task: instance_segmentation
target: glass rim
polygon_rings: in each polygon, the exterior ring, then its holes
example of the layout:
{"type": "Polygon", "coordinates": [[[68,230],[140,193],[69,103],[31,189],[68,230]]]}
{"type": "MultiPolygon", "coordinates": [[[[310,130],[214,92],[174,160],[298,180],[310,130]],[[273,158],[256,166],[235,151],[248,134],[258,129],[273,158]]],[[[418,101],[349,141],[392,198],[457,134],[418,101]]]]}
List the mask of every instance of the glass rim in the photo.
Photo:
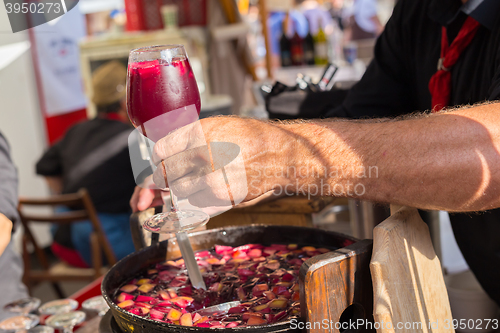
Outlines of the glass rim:
{"type": "Polygon", "coordinates": [[[181,48],[184,49],[184,45],[180,44],[164,44],[162,45],[154,45],[136,48],[131,50],[130,49],[130,53],[139,53],[156,52],[164,50],[170,50],[177,49],[181,48]]]}

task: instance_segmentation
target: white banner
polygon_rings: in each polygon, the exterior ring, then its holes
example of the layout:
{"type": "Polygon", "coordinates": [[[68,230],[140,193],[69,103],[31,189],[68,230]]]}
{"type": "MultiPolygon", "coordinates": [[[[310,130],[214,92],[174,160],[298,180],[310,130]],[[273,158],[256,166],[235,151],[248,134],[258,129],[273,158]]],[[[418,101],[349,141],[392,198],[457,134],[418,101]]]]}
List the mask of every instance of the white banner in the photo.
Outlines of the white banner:
{"type": "Polygon", "coordinates": [[[87,101],[84,91],[81,73],[80,69],[78,41],[86,35],[84,17],[77,6],[59,18],[44,24],[32,28],[33,32],[35,52],[35,56],[42,86],[41,89],[44,96],[46,115],[47,117],[59,115],[85,108],[87,105],[87,101]]]}

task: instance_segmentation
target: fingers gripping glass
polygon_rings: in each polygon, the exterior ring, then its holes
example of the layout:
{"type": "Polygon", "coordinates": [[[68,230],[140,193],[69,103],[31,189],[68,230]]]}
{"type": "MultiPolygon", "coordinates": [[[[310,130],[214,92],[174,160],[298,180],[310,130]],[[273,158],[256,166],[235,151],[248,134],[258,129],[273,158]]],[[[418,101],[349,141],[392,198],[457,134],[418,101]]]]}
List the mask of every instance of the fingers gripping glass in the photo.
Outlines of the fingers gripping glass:
{"type": "MultiPolygon", "coordinates": [[[[164,45],[136,49],[131,51],[129,56],[127,82],[127,109],[129,117],[134,126],[146,137],[155,143],[172,131],[196,122],[198,119],[201,108],[201,101],[196,81],[183,45],[164,45]]],[[[176,232],[179,245],[188,269],[192,283],[195,288],[205,288],[201,274],[194,258],[193,252],[185,231],[193,229],[208,222],[209,217],[205,212],[194,210],[179,211],[175,195],[170,190],[171,211],[155,215],[144,223],[144,228],[152,232],[159,233],[176,232]]],[[[147,150],[151,151],[151,144],[150,140],[143,140],[147,150]]]]}

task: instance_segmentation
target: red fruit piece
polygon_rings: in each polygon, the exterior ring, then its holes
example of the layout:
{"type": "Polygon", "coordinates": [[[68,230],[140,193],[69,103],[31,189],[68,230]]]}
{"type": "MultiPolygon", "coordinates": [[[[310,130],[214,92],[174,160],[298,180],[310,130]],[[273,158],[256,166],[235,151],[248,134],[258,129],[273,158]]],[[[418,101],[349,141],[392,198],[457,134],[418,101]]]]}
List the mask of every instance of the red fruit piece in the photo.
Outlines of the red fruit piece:
{"type": "Polygon", "coordinates": [[[264,295],[268,300],[272,300],[276,298],[276,295],[271,291],[266,291],[263,293],[263,297],[264,295]]]}
{"type": "Polygon", "coordinates": [[[152,310],[158,311],[166,314],[169,313],[172,308],[171,306],[167,307],[155,306],[152,310]]]}
{"type": "Polygon", "coordinates": [[[294,292],[292,295],[292,301],[300,301],[300,296],[299,292],[294,292]]]}
{"type": "Polygon", "coordinates": [[[252,295],[255,297],[260,297],[262,296],[264,292],[269,290],[269,288],[267,284],[256,284],[252,289],[252,295]]]}
{"type": "Polygon", "coordinates": [[[284,281],[289,282],[294,280],[295,278],[292,274],[288,273],[284,274],[281,278],[283,282],[284,281]]]}
{"type": "Polygon", "coordinates": [[[241,287],[238,287],[237,291],[237,295],[240,301],[242,301],[246,299],[246,293],[243,288],[243,287],[239,286],[241,287]]]}
{"type": "Polygon", "coordinates": [[[192,322],[195,323],[199,321],[202,317],[199,313],[193,313],[192,316],[192,322]]]}
{"type": "Polygon", "coordinates": [[[195,300],[189,297],[179,297],[177,298],[171,299],[170,302],[171,302],[175,305],[181,308],[185,308],[191,304],[191,303],[195,300]]]}
{"type": "Polygon", "coordinates": [[[125,301],[130,300],[134,298],[135,297],[127,293],[121,293],[117,298],[117,302],[121,302],[120,303],[125,301]]]}
{"type": "Polygon", "coordinates": [[[200,251],[196,253],[195,252],[195,256],[196,258],[200,258],[209,257],[210,256],[210,252],[206,250],[204,251],[200,251]]]}
{"type": "Polygon", "coordinates": [[[164,307],[170,307],[172,306],[172,302],[168,301],[161,301],[163,302],[159,302],[155,305],[159,306],[164,307]]]}
{"type": "Polygon", "coordinates": [[[179,289],[179,294],[186,296],[191,296],[193,292],[192,289],[193,288],[189,285],[185,286],[183,288],[179,289]]]}
{"type": "Polygon", "coordinates": [[[170,298],[177,298],[178,296],[174,289],[169,289],[171,288],[167,289],[168,295],[169,293],[170,298]]]}
{"type": "Polygon", "coordinates": [[[173,308],[172,308],[167,315],[167,319],[172,320],[170,321],[175,321],[179,320],[182,315],[182,312],[173,308]]]}
{"type": "Polygon", "coordinates": [[[142,315],[142,312],[140,308],[133,308],[131,309],[130,309],[127,311],[135,315],[142,315]]]}
{"type": "Polygon", "coordinates": [[[245,259],[247,258],[247,254],[243,251],[240,251],[238,250],[233,252],[232,257],[234,259],[245,259]]]}
{"type": "Polygon", "coordinates": [[[135,301],[138,302],[150,302],[154,300],[156,300],[152,297],[143,295],[138,295],[135,301]]]}
{"type": "Polygon", "coordinates": [[[212,326],[206,322],[204,322],[202,323],[195,324],[196,327],[206,328],[210,328],[212,326]]]}
{"type": "Polygon", "coordinates": [[[241,323],[237,321],[234,321],[229,323],[224,327],[227,328],[233,328],[239,326],[241,323]]]}
{"type": "Polygon", "coordinates": [[[159,298],[163,300],[167,300],[171,299],[171,298],[168,292],[163,290],[158,292],[159,298]]]}
{"type": "Polygon", "coordinates": [[[180,325],[187,326],[193,326],[192,318],[190,313],[186,313],[181,316],[179,321],[180,323],[180,325]]]}
{"type": "Polygon", "coordinates": [[[151,309],[149,313],[149,317],[156,320],[163,320],[165,313],[159,311],[155,309],[151,309]]]}
{"type": "Polygon", "coordinates": [[[263,255],[271,256],[272,255],[278,251],[279,250],[271,248],[267,248],[263,250],[263,255]]]}
{"type": "Polygon", "coordinates": [[[262,315],[261,313],[249,312],[245,312],[247,313],[243,313],[242,318],[242,320],[246,321],[250,319],[251,317],[255,317],[260,318],[262,317],[262,315]]]}
{"type": "Polygon", "coordinates": [[[267,324],[267,320],[266,319],[252,316],[247,322],[247,325],[251,326],[255,326],[267,324]]]}
{"type": "Polygon", "coordinates": [[[230,252],[234,249],[231,246],[215,245],[215,252],[218,254],[225,254],[225,252],[230,252]]]}
{"type": "Polygon", "coordinates": [[[287,311],[282,311],[278,313],[277,313],[274,317],[273,321],[275,322],[279,322],[277,321],[284,319],[287,315],[287,311]]]}
{"type": "Polygon", "coordinates": [[[288,287],[284,286],[275,286],[272,288],[272,292],[276,295],[280,295],[288,291],[288,287]]]}
{"type": "Polygon", "coordinates": [[[152,308],[152,305],[148,304],[149,303],[139,302],[135,302],[135,306],[143,308],[148,308],[148,309],[152,308]]]}
{"type": "Polygon", "coordinates": [[[125,285],[120,288],[121,291],[128,293],[130,293],[134,291],[138,288],[136,285],[130,284],[129,285],[125,285]]]}

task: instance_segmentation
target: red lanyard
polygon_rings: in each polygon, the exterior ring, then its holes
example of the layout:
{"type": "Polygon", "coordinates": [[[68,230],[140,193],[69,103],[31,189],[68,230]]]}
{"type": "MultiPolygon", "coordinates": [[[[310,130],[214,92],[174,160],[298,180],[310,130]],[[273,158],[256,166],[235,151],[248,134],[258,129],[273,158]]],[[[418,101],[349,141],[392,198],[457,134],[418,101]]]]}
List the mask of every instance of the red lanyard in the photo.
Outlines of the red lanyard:
{"type": "Polygon", "coordinates": [[[476,20],[469,16],[464,23],[455,39],[453,41],[451,45],[449,45],[447,34],[446,27],[442,27],[441,52],[440,58],[438,62],[437,72],[431,77],[429,84],[429,89],[432,96],[432,112],[437,112],[448,106],[450,98],[451,88],[451,69],[455,64],[464,50],[470,43],[474,37],[480,25],[476,20]]]}

